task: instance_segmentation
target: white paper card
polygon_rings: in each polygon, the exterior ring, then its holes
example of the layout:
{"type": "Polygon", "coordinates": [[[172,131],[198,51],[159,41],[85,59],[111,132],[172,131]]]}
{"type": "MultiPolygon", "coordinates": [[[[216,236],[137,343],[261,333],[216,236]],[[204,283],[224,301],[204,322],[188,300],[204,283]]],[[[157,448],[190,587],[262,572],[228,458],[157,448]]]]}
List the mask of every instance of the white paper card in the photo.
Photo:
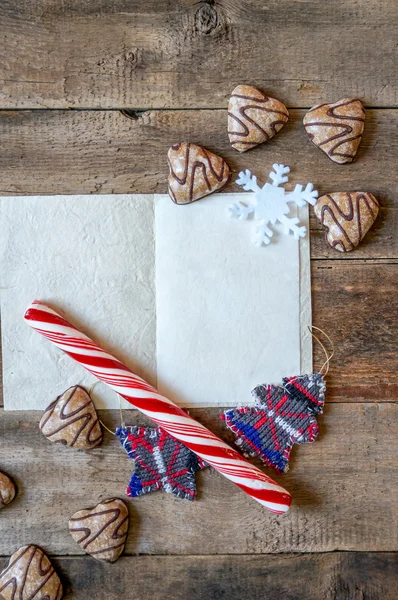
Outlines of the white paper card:
{"type": "MultiPolygon", "coordinates": [[[[0,272],[4,403],[7,410],[42,410],[69,386],[79,383],[89,387],[96,379],[24,323],[23,314],[32,300],[38,299],[48,303],[149,382],[157,386],[182,406],[227,406],[251,401],[250,391],[257,383],[278,383],[283,376],[311,371],[311,339],[305,329],[311,321],[311,306],[308,238],[299,242],[277,231],[268,248],[255,248],[251,242],[252,223],[230,220],[225,213],[226,204],[243,198],[242,194],[217,194],[189,206],[176,206],[165,196],[141,195],[18,197],[0,198],[0,272]]],[[[97,384],[93,394],[97,408],[118,408],[118,397],[102,384],[97,384]]],[[[304,209],[301,222],[308,221],[308,211],[304,209]]]]}
{"type": "MultiPolygon", "coordinates": [[[[304,302],[300,302],[300,261],[309,263],[309,248],[300,252],[300,244],[290,235],[284,235],[279,227],[274,227],[275,233],[269,246],[259,248],[251,244],[253,221],[240,221],[227,218],[227,205],[237,200],[236,194],[217,194],[210,200],[177,209],[165,197],[156,198],[156,251],[157,372],[160,391],[182,406],[225,406],[252,403],[251,390],[259,383],[279,383],[283,377],[311,371],[311,338],[301,332],[301,306],[304,318],[309,318],[310,288],[307,280],[307,290],[301,289],[304,302]]],[[[245,202],[245,194],[239,194],[239,199],[245,202]]]]}
{"type": "MultiPolygon", "coordinates": [[[[20,197],[0,199],[1,308],[4,402],[6,410],[45,409],[52,400],[70,386],[79,383],[88,387],[97,380],[84,369],[27,325],[23,319],[26,308],[35,298],[44,301],[56,310],[60,309],[69,320],[152,383],[156,385],[154,267],[153,196],[102,195],[98,196],[20,197]]],[[[118,396],[102,384],[97,384],[93,394],[97,408],[118,408],[118,396]]]]}

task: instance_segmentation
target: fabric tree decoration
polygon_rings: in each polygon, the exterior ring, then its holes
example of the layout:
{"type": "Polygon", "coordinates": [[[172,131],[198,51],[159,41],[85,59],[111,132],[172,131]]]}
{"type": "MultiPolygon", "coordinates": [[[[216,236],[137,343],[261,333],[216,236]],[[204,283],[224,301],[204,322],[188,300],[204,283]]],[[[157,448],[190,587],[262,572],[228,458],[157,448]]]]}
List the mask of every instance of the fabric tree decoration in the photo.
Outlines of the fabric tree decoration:
{"type": "Polygon", "coordinates": [[[115,433],[129,457],[135,461],[135,469],[127,489],[127,496],[135,497],[161,489],[180,498],[194,501],[196,494],[196,488],[195,473],[207,465],[204,461],[177,440],[173,438],[160,428],[131,426],[127,427],[120,427],[115,433]]]}
{"type": "Polygon", "coordinates": [[[314,442],[318,435],[318,425],[316,419],[317,414],[322,413],[324,404],[326,387],[323,375],[319,373],[309,375],[284,378],[282,386],[270,385],[260,385],[253,390],[252,394],[255,399],[255,407],[242,407],[226,411],[222,417],[228,427],[238,437],[237,444],[246,456],[258,457],[268,466],[272,467],[279,473],[285,472],[290,468],[288,464],[293,444],[298,444],[314,442]]]}

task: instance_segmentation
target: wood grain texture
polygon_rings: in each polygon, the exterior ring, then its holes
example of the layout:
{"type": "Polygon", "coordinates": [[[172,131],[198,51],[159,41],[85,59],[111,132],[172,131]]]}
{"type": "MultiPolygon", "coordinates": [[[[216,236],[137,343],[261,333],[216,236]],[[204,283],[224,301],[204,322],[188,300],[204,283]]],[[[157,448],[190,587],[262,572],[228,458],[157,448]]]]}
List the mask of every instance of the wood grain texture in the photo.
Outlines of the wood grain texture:
{"type": "MultiPolygon", "coordinates": [[[[233,181],[241,168],[250,168],[262,180],[276,161],[292,166],[291,184],[313,180],[321,193],[337,191],[370,191],[382,202],[379,217],[361,246],[344,259],[326,245],[320,223],[311,216],[313,323],[327,330],[337,344],[329,378],[326,412],[320,419],[321,435],[317,444],[294,448],[290,472],[278,479],[294,494],[293,509],[284,517],[273,517],[210,469],[198,474],[199,501],[190,504],[160,493],[130,501],[131,524],[127,554],[114,565],[103,565],[79,552],[68,532],[68,519],[74,511],[114,494],[123,498],[133,465],[108,433],[102,448],[85,453],[50,444],[38,431],[40,413],[0,413],[0,466],[17,479],[19,497],[0,513],[0,555],[9,555],[22,543],[41,543],[49,553],[65,556],[53,559],[71,598],[212,600],[245,598],[283,600],[396,600],[398,587],[397,478],[398,391],[396,321],[397,310],[398,220],[396,157],[398,153],[397,43],[398,6],[390,0],[362,1],[357,0],[261,2],[257,0],[83,0],[5,0],[0,3],[0,109],[81,108],[137,109],[133,111],[0,111],[0,133],[2,142],[0,194],[164,193],[167,187],[167,148],[173,143],[186,140],[202,144],[225,158],[233,169],[233,181]],[[347,168],[334,165],[309,142],[302,125],[304,110],[290,110],[289,124],[270,142],[242,156],[232,150],[227,137],[226,108],[231,90],[240,83],[254,84],[291,107],[304,107],[349,96],[359,97],[366,105],[385,110],[368,110],[364,136],[355,162],[347,168]],[[139,552],[164,556],[132,556],[139,552]],[[217,110],[159,110],[155,109],[221,109],[217,110]],[[309,555],[279,554],[312,551],[309,555]]],[[[219,410],[201,410],[192,410],[192,414],[228,441],[234,439],[219,420],[219,410]]],[[[110,428],[118,423],[117,412],[100,415],[110,428]]],[[[132,411],[128,416],[131,423],[146,423],[144,418],[132,411]]],[[[315,347],[315,365],[321,364],[322,353],[315,347]]],[[[1,557],[0,570],[8,563],[1,557]]],[[[227,191],[238,189],[231,183],[227,191]]]]}
{"type": "Polygon", "coordinates": [[[94,2],[82,2],[78,0],[7,0],[0,4],[1,37],[0,106],[7,108],[130,107],[160,108],[225,107],[233,87],[245,82],[263,89],[289,106],[309,107],[321,101],[334,101],[347,96],[359,97],[369,106],[397,106],[396,32],[398,21],[397,5],[393,1],[361,2],[354,0],[337,0],[326,2],[287,0],[282,3],[274,0],[265,3],[258,0],[179,0],[175,2],[168,0],[101,0],[94,2]]]}
{"type": "MultiPolygon", "coordinates": [[[[396,322],[398,307],[397,293],[398,261],[354,261],[344,260],[312,261],[312,276],[313,324],[321,328],[332,337],[335,347],[335,355],[332,360],[328,380],[327,402],[398,401],[398,376],[396,366],[396,358],[398,354],[398,342],[396,322]]],[[[314,369],[323,365],[324,355],[318,345],[314,342],[314,369]]]]}
{"type": "MultiPolygon", "coordinates": [[[[232,181],[224,191],[242,191],[234,182],[240,170],[249,167],[258,177],[259,181],[265,181],[273,163],[282,162],[292,167],[290,180],[292,188],[298,182],[313,181],[321,194],[338,191],[371,191],[381,203],[381,210],[376,222],[360,246],[351,254],[349,258],[398,258],[398,240],[396,233],[398,226],[398,175],[395,158],[398,154],[398,110],[369,110],[363,139],[355,162],[347,167],[334,164],[308,140],[302,122],[305,111],[292,110],[288,124],[271,141],[242,155],[231,149],[227,134],[227,113],[223,110],[207,111],[153,111],[140,114],[134,118],[128,118],[119,111],[25,111],[0,113],[0,136],[3,144],[0,159],[1,180],[0,195],[15,195],[109,193],[167,193],[167,150],[173,143],[188,140],[204,146],[224,157],[232,169],[232,181]]],[[[312,211],[311,226],[312,258],[341,259],[341,254],[329,248],[325,242],[322,228],[312,211]]]]}
{"type": "MultiPolygon", "coordinates": [[[[275,478],[293,494],[293,506],[286,516],[273,516],[211,469],[206,469],[197,475],[198,499],[194,503],[185,502],[162,492],[155,493],[128,501],[131,518],[126,554],[248,554],[294,552],[317,552],[337,550],[398,551],[398,516],[395,490],[398,484],[397,462],[398,404],[390,403],[378,404],[329,404],[320,419],[320,439],[313,445],[296,446],[292,454],[291,469],[287,474],[275,478]]],[[[68,532],[68,518],[76,511],[110,496],[124,497],[124,491],[131,475],[133,463],[124,453],[116,440],[106,433],[104,446],[86,453],[51,444],[38,431],[38,413],[6,413],[1,414],[0,428],[0,465],[15,478],[20,494],[3,512],[7,520],[0,539],[0,556],[10,555],[17,544],[34,543],[44,546],[49,553],[59,555],[78,555],[79,549],[68,532]]],[[[234,438],[218,418],[219,409],[197,409],[191,411],[193,416],[230,443],[234,438]]],[[[117,411],[101,413],[101,419],[111,428],[117,425],[119,417],[117,411]]],[[[147,424],[146,418],[130,410],[125,416],[129,424],[147,424]]]]}
{"type": "MultiPolygon", "coordinates": [[[[90,558],[64,557],[51,559],[63,579],[64,587],[66,591],[65,600],[84,600],[95,596],[96,600],[163,600],[170,598],[177,600],[240,600],[245,597],[254,600],[380,600],[395,600],[398,583],[398,555],[391,553],[329,553],[325,554],[265,556],[193,556],[179,557],[139,556],[121,558],[115,565],[102,565],[90,558]]],[[[7,564],[6,559],[0,559],[0,570],[7,564]]]]}

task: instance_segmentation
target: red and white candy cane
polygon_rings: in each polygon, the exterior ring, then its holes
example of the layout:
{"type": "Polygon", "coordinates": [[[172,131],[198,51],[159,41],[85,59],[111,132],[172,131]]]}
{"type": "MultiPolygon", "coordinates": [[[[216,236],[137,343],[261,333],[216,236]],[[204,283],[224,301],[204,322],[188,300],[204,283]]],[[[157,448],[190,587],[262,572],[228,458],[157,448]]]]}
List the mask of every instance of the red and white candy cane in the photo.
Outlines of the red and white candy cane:
{"type": "Polygon", "coordinates": [[[183,410],[161,394],[144,380],[133,373],[119,361],[103,350],[90,339],[53,310],[40,302],[34,301],[25,313],[25,321],[34,329],[44,336],[99,379],[107,384],[116,392],[175,438],[180,441],[228,479],[272,512],[280,514],[288,511],[291,501],[290,494],[202,425],[196,421],[183,410]]]}

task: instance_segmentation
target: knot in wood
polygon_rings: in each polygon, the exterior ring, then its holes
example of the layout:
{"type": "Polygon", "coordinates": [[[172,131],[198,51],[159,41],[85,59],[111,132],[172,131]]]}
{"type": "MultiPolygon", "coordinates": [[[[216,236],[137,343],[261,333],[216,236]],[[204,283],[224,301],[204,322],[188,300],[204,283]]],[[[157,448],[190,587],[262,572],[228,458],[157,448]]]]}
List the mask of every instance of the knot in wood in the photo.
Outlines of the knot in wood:
{"type": "Polygon", "coordinates": [[[211,33],[219,24],[219,19],[217,11],[214,5],[214,0],[208,0],[201,3],[195,14],[195,28],[199,33],[207,35],[211,33]]]}

